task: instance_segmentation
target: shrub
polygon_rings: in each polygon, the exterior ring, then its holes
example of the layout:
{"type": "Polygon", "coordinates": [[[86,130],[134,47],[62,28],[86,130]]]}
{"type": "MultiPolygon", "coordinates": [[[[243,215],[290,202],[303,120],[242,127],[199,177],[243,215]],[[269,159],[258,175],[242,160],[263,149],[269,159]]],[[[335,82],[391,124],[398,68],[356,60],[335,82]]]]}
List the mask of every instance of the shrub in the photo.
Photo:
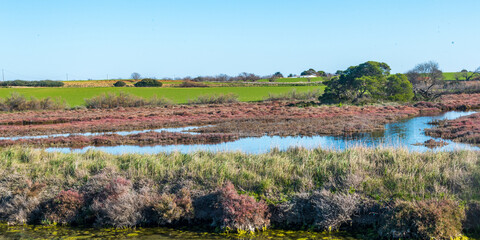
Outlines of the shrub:
{"type": "Polygon", "coordinates": [[[208,87],[208,85],[201,83],[190,81],[184,81],[179,85],[178,86],[178,87],[185,88],[201,87],[205,88],[203,87],[208,87]]]}
{"type": "Polygon", "coordinates": [[[95,196],[91,205],[90,206],[90,210],[95,217],[95,225],[100,226],[111,226],[117,228],[133,227],[137,225],[141,222],[142,216],[141,212],[142,203],[133,189],[130,181],[121,177],[117,177],[110,181],[97,196],[95,196]]]}
{"type": "Polygon", "coordinates": [[[354,194],[332,193],[326,190],[319,191],[310,195],[305,193],[296,195],[292,200],[282,203],[277,206],[275,217],[272,221],[276,224],[285,226],[286,227],[293,227],[300,228],[307,227],[322,231],[327,230],[334,230],[339,229],[341,225],[350,222],[351,218],[358,209],[359,199],[358,195],[354,194]]]}
{"type": "Polygon", "coordinates": [[[203,95],[199,96],[195,99],[191,100],[192,99],[188,100],[189,105],[190,104],[217,104],[234,103],[238,102],[238,95],[237,95],[233,93],[228,93],[228,94],[208,95],[203,95]]]}
{"type": "Polygon", "coordinates": [[[465,221],[463,225],[465,230],[469,232],[471,232],[480,233],[480,202],[476,201],[473,201],[468,204],[466,208],[466,216],[465,221]]]}
{"type": "Polygon", "coordinates": [[[382,217],[379,232],[380,237],[397,239],[401,238],[430,239],[449,239],[457,237],[461,235],[462,225],[465,215],[464,210],[455,202],[451,200],[425,200],[413,202],[401,201],[398,199],[382,217]]]}
{"type": "Polygon", "coordinates": [[[128,93],[121,92],[117,94],[112,93],[108,93],[88,99],[85,99],[85,104],[87,108],[94,109],[114,108],[121,107],[131,107],[154,106],[166,106],[174,104],[170,100],[163,98],[159,98],[155,96],[149,99],[142,98],[128,93]]]}
{"type": "Polygon", "coordinates": [[[38,209],[40,205],[40,201],[39,197],[40,193],[44,190],[45,184],[38,183],[34,183],[27,181],[25,185],[16,190],[12,195],[3,196],[0,200],[0,221],[6,221],[10,224],[24,224],[31,221],[34,216],[34,211],[38,209]]]}
{"type": "Polygon", "coordinates": [[[26,97],[15,92],[13,92],[10,96],[3,100],[0,104],[0,109],[3,111],[14,111],[37,110],[56,110],[64,109],[68,106],[65,101],[59,98],[55,99],[52,99],[49,97],[39,100],[33,97],[31,97],[29,101],[26,97]]]}
{"type": "Polygon", "coordinates": [[[126,85],[126,83],[122,81],[118,81],[114,83],[113,86],[116,87],[125,87],[126,85]]]}
{"type": "Polygon", "coordinates": [[[231,182],[227,182],[224,187],[220,189],[218,206],[221,210],[222,214],[220,218],[215,219],[216,223],[224,230],[248,231],[252,232],[266,228],[270,224],[268,208],[264,201],[257,202],[253,197],[246,195],[240,195],[236,192],[235,188],[231,182]]]}
{"type": "Polygon", "coordinates": [[[193,217],[193,208],[191,196],[189,190],[185,188],[181,188],[178,195],[170,194],[163,194],[159,197],[158,201],[154,204],[153,209],[156,214],[156,221],[158,225],[164,225],[186,221],[190,221],[193,217]]]}
{"type": "Polygon", "coordinates": [[[36,81],[29,81],[19,80],[16,80],[12,81],[6,81],[0,82],[0,86],[19,86],[38,87],[60,87],[64,86],[64,83],[59,81],[46,80],[36,81]]]}
{"type": "Polygon", "coordinates": [[[318,98],[321,94],[319,90],[315,90],[304,92],[297,92],[296,89],[292,89],[292,90],[286,93],[275,94],[269,93],[269,96],[264,100],[269,101],[290,100],[313,100],[318,98]]]}
{"type": "Polygon", "coordinates": [[[84,202],[83,195],[75,190],[68,190],[66,191],[62,191],[52,200],[47,204],[45,212],[45,219],[50,222],[64,224],[71,223],[75,221],[79,211],[83,206],[84,202]]]}
{"type": "Polygon", "coordinates": [[[135,87],[161,87],[162,85],[163,84],[159,81],[155,79],[147,78],[146,78],[134,84],[135,87]]]}

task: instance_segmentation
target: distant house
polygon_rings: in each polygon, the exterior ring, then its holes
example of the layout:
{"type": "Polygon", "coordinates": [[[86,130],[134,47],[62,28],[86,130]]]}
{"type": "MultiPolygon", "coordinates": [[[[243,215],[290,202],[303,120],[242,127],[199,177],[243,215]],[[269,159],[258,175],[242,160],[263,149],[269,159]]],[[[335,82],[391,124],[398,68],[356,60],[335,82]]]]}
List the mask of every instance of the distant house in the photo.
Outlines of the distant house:
{"type": "Polygon", "coordinates": [[[302,75],[304,76],[299,76],[297,77],[304,78],[315,78],[318,76],[314,75],[302,75]]]}

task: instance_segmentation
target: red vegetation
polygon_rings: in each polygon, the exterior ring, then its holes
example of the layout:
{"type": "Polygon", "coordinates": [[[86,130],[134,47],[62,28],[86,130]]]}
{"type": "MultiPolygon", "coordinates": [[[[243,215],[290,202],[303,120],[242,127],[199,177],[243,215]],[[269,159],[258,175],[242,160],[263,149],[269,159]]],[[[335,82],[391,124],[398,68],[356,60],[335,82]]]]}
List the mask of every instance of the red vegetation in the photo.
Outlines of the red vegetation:
{"type": "Polygon", "coordinates": [[[436,122],[437,126],[430,129],[425,129],[425,134],[434,137],[438,137],[446,139],[451,139],[458,142],[462,142],[476,144],[480,144],[480,113],[462,117],[453,120],[443,121],[436,122]]]}
{"type": "Polygon", "coordinates": [[[47,205],[46,210],[45,217],[48,221],[53,222],[64,224],[70,223],[74,222],[77,215],[81,207],[83,207],[84,199],[82,194],[74,190],[66,190],[68,191],[63,190],[47,205]]]}
{"type": "Polygon", "coordinates": [[[217,219],[220,223],[221,228],[225,230],[240,230],[253,232],[268,226],[270,224],[268,208],[264,201],[257,202],[253,197],[246,195],[240,195],[236,192],[235,188],[231,182],[227,182],[224,187],[220,189],[219,206],[222,211],[222,215],[221,219],[217,219]]]}
{"type": "Polygon", "coordinates": [[[94,109],[89,110],[39,111],[9,113],[0,115],[0,133],[2,137],[33,135],[43,135],[65,133],[102,132],[153,129],[171,127],[214,125],[215,126],[195,130],[204,133],[217,133],[216,135],[196,136],[168,133],[145,133],[127,136],[110,135],[89,137],[65,137],[45,139],[6,141],[0,141],[0,147],[15,144],[24,144],[48,146],[72,146],[79,147],[88,145],[151,144],[180,144],[213,143],[234,140],[238,137],[260,136],[265,134],[285,136],[298,135],[340,135],[383,130],[385,124],[405,118],[426,114],[434,114],[449,110],[463,110],[480,108],[480,94],[460,94],[458,95],[445,95],[438,103],[422,102],[414,104],[387,106],[347,106],[341,107],[331,106],[309,107],[302,108],[289,106],[290,104],[282,102],[243,103],[216,105],[184,105],[164,107],[142,108],[94,109]]]}

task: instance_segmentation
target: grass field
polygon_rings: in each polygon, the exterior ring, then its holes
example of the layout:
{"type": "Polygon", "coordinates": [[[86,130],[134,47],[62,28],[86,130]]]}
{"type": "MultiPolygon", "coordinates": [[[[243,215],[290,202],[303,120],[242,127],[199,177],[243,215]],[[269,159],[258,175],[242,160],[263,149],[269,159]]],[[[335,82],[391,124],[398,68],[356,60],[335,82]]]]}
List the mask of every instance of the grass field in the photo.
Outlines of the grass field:
{"type": "Polygon", "coordinates": [[[279,86],[273,87],[233,87],[211,88],[136,88],[132,87],[128,88],[103,87],[77,88],[0,88],[0,98],[8,97],[13,91],[28,97],[32,96],[37,98],[56,97],[60,97],[66,100],[69,106],[76,106],[84,104],[84,99],[110,92],[116,93],[121,91],[143,97],[151,97],[154,95],[167,98],[177,103],[186,103],[189,99],[193,99],[201,95],[212,94],[220,94],[233,93],[238,95],[240,101],[261,101],[271,93],[274,94],[285,93],[293,89],[302,92],[317,89],[323,90],[324,86],[291,86],[287,87],[279,86]]]}

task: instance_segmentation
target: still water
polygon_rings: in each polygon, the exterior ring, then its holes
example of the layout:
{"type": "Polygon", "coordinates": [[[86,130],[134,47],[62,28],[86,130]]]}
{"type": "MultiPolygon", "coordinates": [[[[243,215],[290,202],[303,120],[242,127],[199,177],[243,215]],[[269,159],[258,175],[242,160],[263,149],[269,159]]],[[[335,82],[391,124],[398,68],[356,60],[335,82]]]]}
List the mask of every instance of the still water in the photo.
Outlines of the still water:
{"type": "Polygon", "coordinates": [[[299,231],[292,231],[270,230],[253,235],[247,234],[242,235],[234,234],[228,234],[210,233],[198,231],[187,231],[164,228],[148,228],[126,229],[105,229],[83,228],[48,226],[34,226],[30,225],[20,226],[8,226],[4,224],[0,224],[0,239],[143,239],[147,240],[152,239],[168,240],[179,239],[204,239],[208,240],[223,239],[256,239],[265,240],[269,239],[274,240],[301,240],[313,239],[336,240],[354,240],[359,239],[354,236],[343,232],[331,233],[326,233],[299,231]]]}
{"type": "MultiPolygon", "coordinates": [[[[183,153],[188,153],[198,151],[209,151],[213,152],[224,151],[238,151],[255,154],[265,153],[274,148],[281,150],[285,150],[292,147],[300,147],[311,149],[320,147],[325,149],[342,150],[351,147],[359,146],[376,147],[387,147],[404,148],[413,151],[421,152],[431,150],[424,146],[413,144],[423,143],[427,140],[432,139],[424,134],[424,129],[434,127],[428,124],[430,121],[447,119],[449,120],[472,114],[477,112],[465,112],[451,111],[435,116],[422,116],[404,120],[395,123],[387,124],[384,131],[372,133],[365,133],[347,137],[321,136],[306,137],[302,136],[289,137],[269,136],[245,138],[230,142],[215,144],[175,145],[137,146],[126,145],[120,146],[105,146],[97,147],[91,146],[80,149],[62,148],[48,148],[47,151],[73,152],[85,152],[91,149],[98,150],[113,154],[136,153],[144,153],[153,154],[161,152],[172,152],[177,151],[183,153]]],[[[469,150],[480,150],[480,147],[462,143],[456,143],[449,140],[444,140],[449,145],[432,149],[436,151],[469,150]]]]}

